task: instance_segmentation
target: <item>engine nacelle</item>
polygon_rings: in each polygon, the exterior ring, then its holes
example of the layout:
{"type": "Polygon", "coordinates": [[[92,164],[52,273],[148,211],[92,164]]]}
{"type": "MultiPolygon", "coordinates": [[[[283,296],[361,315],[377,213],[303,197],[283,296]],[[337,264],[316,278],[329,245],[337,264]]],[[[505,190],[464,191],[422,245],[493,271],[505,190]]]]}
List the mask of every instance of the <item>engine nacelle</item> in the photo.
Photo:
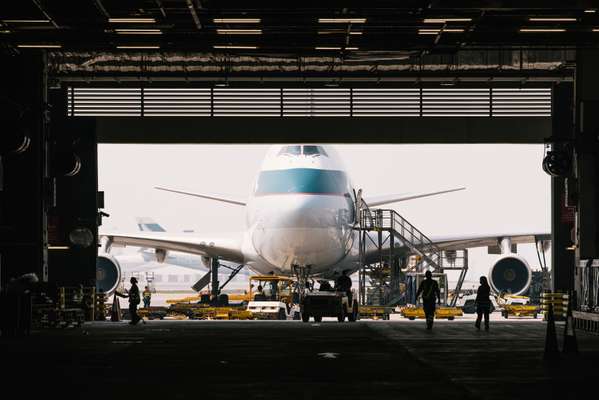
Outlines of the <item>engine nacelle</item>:
{"type": "Polygon", "coordinates": [[[515,295],[520,295],[526,292],[529,288],[531,283],[532,275],[531,269],[525,259],[513,253],[507,254],[500,257],[489,270],[488,279],[490,287],[498,293],[505,292],[515,295]]]}
{"type": "Polygon", "coordinates": [[[158,248],[155,249],[155,253],[156,261],[159,263],[164,263],[165,260],[167,256],[167,250],[158,248]]]}
{"type": "Polygon", "coordinates": [[[121,277],[121,268],[119,262],[112,256],[108,254],[102,254],[97,256],[96,265],[96,290],[99,292],[110,293],[114,291],[120,283],[121,277]]]}

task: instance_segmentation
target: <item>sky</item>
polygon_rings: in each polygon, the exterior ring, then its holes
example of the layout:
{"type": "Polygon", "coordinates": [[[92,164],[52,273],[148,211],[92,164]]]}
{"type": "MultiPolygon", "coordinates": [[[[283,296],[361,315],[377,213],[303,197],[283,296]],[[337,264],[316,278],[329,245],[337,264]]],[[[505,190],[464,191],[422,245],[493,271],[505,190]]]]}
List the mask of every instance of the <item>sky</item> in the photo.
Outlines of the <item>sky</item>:
{"type": "MultiPolygon", "coordinates": [[[[335,146],[343,160],[354,186],[363,189],[364,197],[409,192],[424,192],[466,186],[466,190],[449,194],[397,203],[390,206],[427,235],[481,234],[507,232],[550,232],[550,178],[542,171],[543,145],[342,145],[335,146]]],[[[220,237],[227,233],[244,230],[244,207],[154,190],[155,185],[195,192],[230,195],[236,198],[247,198],[268,146],[264,145],[144,145],[100,144],[98,148],[99,190],[105,191],[105,211],[111,216],[104,219],[101,231],[135,232],[135,217],[152,217],[169,231],[178,232],[191,229],[203,238],[220,237]]],[[[467,281],[477,281],[480,275],[486,275],[496,256],[487,254],[487,248],[470,249],[470,266],[467,281]]],[[[519,252],[535,270],[539,268],[534,245],[520,245],[519,252]]]]}

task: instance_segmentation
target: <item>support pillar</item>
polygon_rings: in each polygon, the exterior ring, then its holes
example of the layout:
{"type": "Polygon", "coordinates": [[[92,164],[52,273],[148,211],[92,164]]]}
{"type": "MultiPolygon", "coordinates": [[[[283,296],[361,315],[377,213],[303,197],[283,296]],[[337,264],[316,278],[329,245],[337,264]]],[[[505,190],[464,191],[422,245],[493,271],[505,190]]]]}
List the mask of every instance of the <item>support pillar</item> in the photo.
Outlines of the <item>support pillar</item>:
{"type": "Polygon", "coordinates": [[[577,290],[580,295],[579,305],[583,309],[591,311],[599,311],[598,287],[599,263],[591,261],[599,259],[599,77],[596,73],[599,69],[599,49],[582,49],[577,51],[576,88],[575,107],[576,105],[575,174],[578,182],[576,223],[577,229],[577,238],[576,260],[578,272],[576,282],[577,290]]]}
{"type": "MultiPolygon", "coordinates": [[[[574,204],[567,203],[566,183],[567,179],[562,177],[551,177],[551,242],[551,289],[566,292],[573,289],[574,285],[575,263],[574,252],[572,248],[573,243],[571,235],[574,229],[574,204]]],[[[568,82],[563,82],[553,86],[552,107],[552,137],[556,140],[572,140],[574,132],[574,86],[568,82]]],[[[570,177],[568,180],[571,187],[573,182],[570,177]]]]}
{"type": "Polygon", "coordinates": [[[45,52],[32,52],[16,56],[8,55],[1,56],[2,72],[0,77],[1,111],[4,124],[0,140],[0,157],[2,165],[0,183],[0,283],[3,287],[11,279],[26,273],[35,273],[42,282],[47,280],[46,200],[48,196],[48,175],[46,129],[46,114],[47,92],[46,88],[47,66],[45,52]],[[30,144],[20,152],[15,150],[21,146],[17,143],[23,135],[29,136],[30,144]]]}
{"type": "Polygon", "coordinates": [[[212,258],[211,261],[211,284],[212,288],[211,290],[211,294],[215,299],[220,294],[218,274],[219,270],[219,263],[218,258],[212,258]]]}

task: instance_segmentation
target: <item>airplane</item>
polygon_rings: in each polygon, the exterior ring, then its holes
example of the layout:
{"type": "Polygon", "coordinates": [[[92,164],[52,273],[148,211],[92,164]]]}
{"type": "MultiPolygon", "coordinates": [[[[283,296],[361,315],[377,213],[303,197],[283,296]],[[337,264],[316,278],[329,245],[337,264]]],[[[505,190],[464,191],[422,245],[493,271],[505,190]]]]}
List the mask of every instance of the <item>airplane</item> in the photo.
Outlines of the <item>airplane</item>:
{"type": "MultiPolygon", "coordinates": [[[[310,276],[328,279],[343,271],[356,272],[360,267],[358,231],[354,229],[357,222],[357,206],[374,207],[462,190],[466,188],[455,188],[423,193],[406,193],[382,196],[365,196],[353,185],[340,157],[334,147],[314,144],[272,145],[267,152],[249,197],[242,199],[162,187],[156,189],[181,195],[221,202],[237,207],[244,207],[246,211],[246,230],[226,237],[201,237],[195,234],[175,234],[164,232],[149,232],[127,233],[107,232],[100,235],[107,239],[108,246],[135,246],[154,249],[156,259],[163,263],[170,251],[199,255],[206,268],[210,266],[212,258],[245,265],[258,274],[296,275],[298,269],[309,271],[310,276]]],[[[499,232],[495,234],[476,235],[428,236],[442,250],[502,245],[504,255],[511,258],[502,266],[530,273],[530,268],[524,259],[511,253],[511,245],[549,239],[549,233],[499,232]]],[[[378,254],[376,246],[370,244],[366,249],[366,261],[378,254]]],[[[406,245],[396,250],[407,252],[406,245]]]]}
{"type": "MultiPolygon", "coordinates": [[[[112,258],[116,260],[120,268],[120,281],[126,281],[131,277],[136,277],[141,284],[148,285],[154,290],[158,291],[171,290],[189,290],[195,281],[189,277],[199,277],[210,270],[201,262],[201,257],[197,255],[178,252],[168,252],[162,262],[158,262],[155,249],[141,248],[136,251],[127,253],[111,251],[112,258]]],[[[140,232],[167,232],[164,228],[150,217],[137,217],[136,222],[140,232]]],[[[230,277],[230,271],[235,269],[237,264],[220,261],[221,266],[227,267],[229,271],[221,269],[219,274],[221,283],[225,281],[230,277]]],[[[240,278],[248,280],[248,273],[244,271],[239,271],[235,273],[237,279],[228,285],[228,289],[245,289],[247,285],[240,286],[237,282],[240,278]]],[[[100,271],[100,286],[107,286],[103,280],[106,275],[100,271]]],[[[112,281],[107,285],[112,287],[112,281]]]]}

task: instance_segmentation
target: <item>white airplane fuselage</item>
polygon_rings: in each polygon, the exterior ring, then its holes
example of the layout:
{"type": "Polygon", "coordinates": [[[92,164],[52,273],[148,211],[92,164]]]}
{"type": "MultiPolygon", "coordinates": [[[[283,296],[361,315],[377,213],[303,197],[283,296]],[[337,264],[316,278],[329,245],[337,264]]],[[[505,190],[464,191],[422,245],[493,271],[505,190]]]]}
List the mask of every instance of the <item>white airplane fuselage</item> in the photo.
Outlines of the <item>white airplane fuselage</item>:
{"type": "Polygon", "coordinates": [[[293,266],[310,267],[310,274],[327,276],[346,269],[354,270],[358,269],[358,233],[353,229],[356,218],[355,211],[355,193],[342,163],[333,148],[322,146],[272,146],[265,159],[247,204],[246,227],[242,246],[246,264],[252,269],[263,274],[271,273],[289,275],[293,273],[293,266]],[[302,154],[305,147],[308,154],[302,154]],[[302,151],[297,154],[300,147],[302,151]]]}

